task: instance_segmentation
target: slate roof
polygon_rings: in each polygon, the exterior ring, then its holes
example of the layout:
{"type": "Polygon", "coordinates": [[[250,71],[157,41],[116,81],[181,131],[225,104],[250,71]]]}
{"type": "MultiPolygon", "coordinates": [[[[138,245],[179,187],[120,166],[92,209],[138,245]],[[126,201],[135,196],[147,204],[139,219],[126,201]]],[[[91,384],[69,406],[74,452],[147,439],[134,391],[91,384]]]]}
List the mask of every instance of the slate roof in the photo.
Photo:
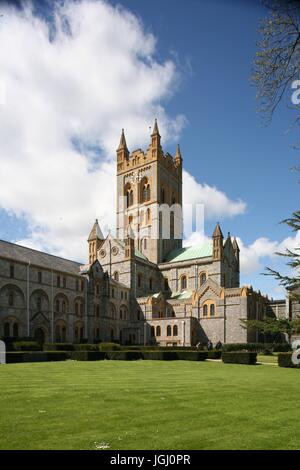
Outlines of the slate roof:
{"type": "Polygon", "coordinates": [[[81,264],[74,261],[69,260],[43,252],[39,251],[19,245],[6,241],[0,240],[0,257],[6,258],[21,262],[28,263],[30,262],[33,265],[41,267],[52,270],[68,273],[74,275],[80,275],[80,268],[81,264]]]}
{"type": "Polygon", "coordinates": [[[165,262],[172,262],[185,261],[200,258],[208,257],[212,256],[212,241],[205,244],[182,248],[171,251],[167,256],[165,262]]]}

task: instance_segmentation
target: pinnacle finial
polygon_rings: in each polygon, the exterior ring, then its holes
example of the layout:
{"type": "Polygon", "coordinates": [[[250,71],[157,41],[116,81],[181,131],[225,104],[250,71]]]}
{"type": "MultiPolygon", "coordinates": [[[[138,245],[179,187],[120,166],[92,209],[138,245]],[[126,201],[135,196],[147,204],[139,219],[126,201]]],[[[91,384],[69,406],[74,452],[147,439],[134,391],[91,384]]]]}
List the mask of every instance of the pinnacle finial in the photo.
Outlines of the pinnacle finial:
{"type": "Polygon", "coordinates": [[[213,233],[213,237],[222,237],[223,239],[223,236],[219,222],[217,222],[216,226],[213,233]]]}
{"type": "Polygon", "coordinates": [[[151,135],[153,136],[154,135],[160,135],[159,132],[157,121],[156,117],[155,120],[153,130],[151,135]]]}
{"type": "Polygon", "coordinates": [[[182,161],[180,160],[182,160],[181,152],[179,144],[177,144],[176,152],[175,156],[175,160],[179,161],[178,160],[182,161]]]}
{"type": "Polygon", "coordinates": [[[120,142],[117,150],[128,150],[127,147],[126,139],[125,136],[124,129],[122,129],[120,140],[120,142]]]}

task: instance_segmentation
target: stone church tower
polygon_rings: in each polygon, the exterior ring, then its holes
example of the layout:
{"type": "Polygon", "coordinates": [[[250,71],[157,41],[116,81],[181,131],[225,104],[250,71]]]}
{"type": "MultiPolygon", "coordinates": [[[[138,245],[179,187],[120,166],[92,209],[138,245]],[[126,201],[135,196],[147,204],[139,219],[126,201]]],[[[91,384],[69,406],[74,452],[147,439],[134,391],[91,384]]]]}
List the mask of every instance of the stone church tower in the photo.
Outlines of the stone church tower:
{"type": "Polygon", "coordinates": [[[182,247],[182,159],[179,145],[177,148],[175,157],[162,151],[161,138],[156,119],[155,121],[150,144],[146,152],[139,149],[129,153],[123,129],[117,151],[117,239],[123,241],[128,238],[129,231],[134,238],[134,248],[143,254],[152,262],[156,264],[162,262],[170,251],[182,247]]]}

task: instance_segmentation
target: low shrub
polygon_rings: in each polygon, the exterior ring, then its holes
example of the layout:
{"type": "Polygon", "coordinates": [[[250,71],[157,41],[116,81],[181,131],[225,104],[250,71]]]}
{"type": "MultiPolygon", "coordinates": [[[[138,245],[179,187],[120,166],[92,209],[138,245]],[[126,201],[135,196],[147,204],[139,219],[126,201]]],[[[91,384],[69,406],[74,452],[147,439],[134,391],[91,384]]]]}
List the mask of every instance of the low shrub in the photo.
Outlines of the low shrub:
{"type": "Polygon", "coordinates": [[[207,358],[210,359],[221,359],[222,353],[222,351],[220,350],[211,350],[207,351],[207,358]]]}
{"type": "Polygon", "coordinates": [[[119,344],[115,343],[107,343],[103,342],[99,344],[99,350],[102,351],[117,351],[122,350],[122,348],[119,344]]]}
{"type": "Polygon", "coordinates": [[[97,351],[76,350],[78,351],[72,351],[70,355],[72,360],[81,361],[92,361],[103,360],[107,357],[105,352],[97,351]]]}
{"type": "Polygon", "coordinates": [[[234,352],[222,352],[222,360],[225,364],[226,363],[245,364],[252,365],[256,364],[257,357],[257,353],[256,352],[244,351],[236,351],[234,352]]]}
{"type": "Polygon", "coordinates": [[[178,358],[177,351],[163,351],[160,350],[156,351],[142,351],[142,358],[146,360],[177,360],[178,358]]]}
{"type": "Polygon", "coordinates": [[[179,351],[176,351],[178,361],[179,360],[198,361],[203,361],[207,359],[208,357],[208,352],[206,351],[186,351],[188,350],[183,351],[177,350],[179,351]]]}
{"type": "Polygon", "coordinates": [[[288,352],[292,351],[291,345],[288,343],[283,343],[279,344],[274,344],[273,347],[273,352],[288,352]]]}
{"type": "Polygon", "coordinates": [[[243,351],[241,350],[249,351],[253,351],[258,353],[262,353],[266,350],[269,350],[271,352],[282,352],[291,351],[291,346],[287,343],[233,343],[229,343],[222,346],[222,351],[228,352],[233,351],[243,351]]]}
{"type": "Polygon", "coordinates": [[[74,350],[77,351],[99,351],[99,346],[96,344],[75,344],[74,346],[74,350]]]}
{"type": "Polygon", "coordinates": [[[33,341],[15,341],[12,346],[14,351],[41,351],[41,347],[37,342],[33,341]]]}
{"type": "MultiPolygon", "coordinates": [[[[278,356],[278,366],[281,367],[296,368],[300,368],[300,364],[294,364],[292,360],[292,354],[294,353],[288,352],[286,353],[279,353],[278,356]]],[[[300,355],[300,352],[299,353],[300,355]]]]}
{"type": "Polygon", "coordinates": [[[74,344],[70,343],[45,343],[43,347],[43,351],[73,351],[74,349],[74,344]]]}
{"type": "Polygon", "coordinates": [[[6,363],[19,363],[38,362],[59,361],[63,361],[68,359],[68,352],[58,352],[54,351],[50,352],[41,352],[32,351],[28,352],[8,352],[6,355],[6,363]]]}
{"type": "Polygon", "coordinates": [[[6,355],[6,363],[10,364],[13,363],[21,363],[23,362],[23,358],[24,354],[23,352],[7,352],[6,355]]]}
{"type": "Polygon", "coordinates": [[[107,359],[114,360],[137,360],[142,359],[142,354],[140,351],[126,350],[128,351],[122,350],[124,351],[112,351],[106,352],[107,359]]]}

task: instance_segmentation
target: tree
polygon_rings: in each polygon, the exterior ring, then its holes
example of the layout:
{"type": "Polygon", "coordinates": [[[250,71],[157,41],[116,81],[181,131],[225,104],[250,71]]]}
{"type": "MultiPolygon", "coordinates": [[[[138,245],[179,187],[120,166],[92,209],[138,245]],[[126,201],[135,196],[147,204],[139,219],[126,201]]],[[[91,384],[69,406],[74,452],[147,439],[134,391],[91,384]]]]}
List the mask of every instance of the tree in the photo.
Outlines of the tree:
{"type": "Polygon", "coordinates": [[[242,320],[241,323],[243,327],[250,331],[258,332],[264,335],[270,335],[274,337],[274,339],[281,338],[282,334],[286,334],[288,337],[289,343],[292,335],[300,333],[300,319],[296,319],[290,320],[290,319],[270,317],[263,320],[242,320]]]}
{"type": "MultiPolygon", "coordinates": [[[[258,43],[259,50],[256,55],[253,79],[258,91],[257,96],[261,104],[260,110],[265,118],[272,119],[273,114],[288,87],[292,87],[295,82],[300,83],[300,0],[262,0],[268,11],[267,17],[261,20],[259,31],[263,38],[258,43]]],[[[287,265],[294,270],[291,276],[282,275],[278,271],[267,268],[267,275],[272,275],[286,288],[300,284],[299,270],[300,266],[300,249],[296,248],[292,250],[286,249],[284,253],[276,253],[289,259],[287,265]]],[[[287,219],[281,222],[286,224],[295,232],[300,230],[300,211],[296,211],[287,219]]],[[[298,125],[300,122],[300,113],[296,119],[298,125]]],[[[300,103],[293,106],[300,110],[300,103]]]]}
{"type": "MultiPolygon", "coordinates": [[[[257,88],[257,98],[260,102],[260,110],[264,117],[269,121],[272,117],[274,112],[282,98],[288,87],[290,87],[292,97],[293,91],[292,86],[296,87],[300,78],[300,0],[263,0],[264,5],[268,11],[267,17],[261,20],[259,29],[262,39],[257,44],[259,48],[254,63],[253,80],[257,88]]],[[[300,109],[300,103],[296,104],[294,102],[295,108],[300,109]]],[[[298,115],[295,121],[299,123],[300,116],[298,115]]]]}
{"type": "MultiPolygon", "coordinates": [[[[283,286],[288,288],[300,285],[300,248],[295,248],[294,250],[286,249],[284,253],[277,252],[276,254],[280,256],[288,258],[287,266],[293,269],[291,276],[281,274],[277,271],[267,267],[267,271],[266,275],[271,275],[275,277],[279,282],[283,286]]],[[[300,231],[300,211],[298,211],[293,213],[291,217],[281,222],[284,223],[291,227],[294,232],[300,231]]],[[[295,293],[290,296],[295,299],[300,301],[300,295],[295,293]]]]}

